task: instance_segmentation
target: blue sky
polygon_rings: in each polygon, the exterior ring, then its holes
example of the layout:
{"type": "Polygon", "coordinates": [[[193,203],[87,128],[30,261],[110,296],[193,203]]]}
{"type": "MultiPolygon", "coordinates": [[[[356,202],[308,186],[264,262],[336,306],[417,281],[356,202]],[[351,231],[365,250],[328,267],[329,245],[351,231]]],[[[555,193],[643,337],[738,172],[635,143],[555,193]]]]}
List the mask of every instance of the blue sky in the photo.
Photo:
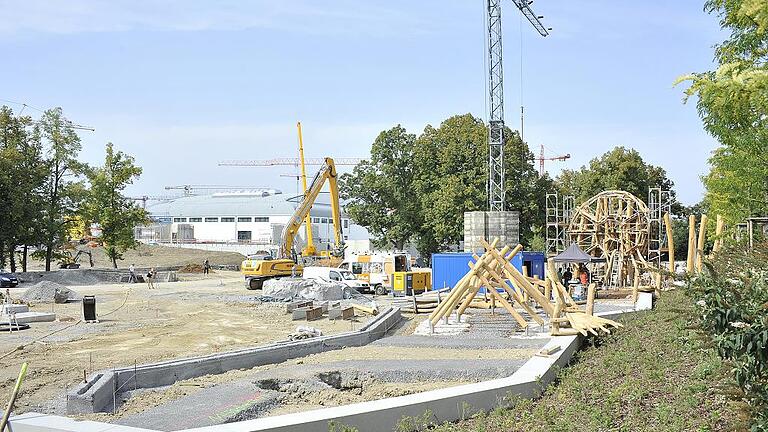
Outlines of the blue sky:
{"type": "MultiPolygon", "coordinates": [[[[128,191],[133,194],[165,194],[164,186],[183,184],[218,184],[279,187],[287,192],[295,191],[295,180],[279,175],[293,173],[292,167],[260,168],[217,167],[217,162],[226,159],[259,159],[297,155],[295,121],[303,121],[306,156],[366,157],[377,132],[399,123],[415,133],[452,115],[469,112],[486,119],[484,0],[256,1],[167,1],[0,0],[0,48],[4,55],[0,71],[0,98],[42,108],[61,106],[73,122],[94,126],[96,132],[82,132],[83,160],[100,163],[106,141],[135,156],[145,173],[128,191]]],[[[554,30],[550,37],[540,38],[509,1],[503,3],[506,124],[519,128],[521,33],[523,58],[522,93],[526,108],[525,137],[536,154],[542,142],[552,153],[571,153],[570,161],[548,163],[547,170],[554,176],[563,168],[577,168],[619,144],[637,149],[647,161],[665,167],[683,203],[699,202],[703,191],[699,176],[707,171],[706,158],[717,143],[703,131],[693,103],[682,105],[682,87],[671,86],[678,75],[712,69],[712,46],[723,38],[715,18],[702,12],[702,1],[644,2],[537,0],[532,6],[554,30]]]]}

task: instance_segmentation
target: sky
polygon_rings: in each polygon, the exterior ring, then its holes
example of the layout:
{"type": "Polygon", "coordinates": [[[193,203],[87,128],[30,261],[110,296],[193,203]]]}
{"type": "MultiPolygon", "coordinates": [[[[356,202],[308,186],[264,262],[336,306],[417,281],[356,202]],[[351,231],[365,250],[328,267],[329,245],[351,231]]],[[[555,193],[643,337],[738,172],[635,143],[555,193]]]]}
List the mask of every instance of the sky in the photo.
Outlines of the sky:
{"type": "MultiPolygon", "coordinates": [[[[128,195],[165,195],[178,192],[164,187],[189,184],[280,188],[286,193],[296,192],[295,167],[250,168],[217,166],[221,160],[297,157],[296,121],[302,121],[306,157],[368,157],[371,144],[380,131],[401,124],[414,134],[455,114],[469,113],[487,119],[485,0],[358,0],[230,1],[168,0],[162,1],[0,0],[0,102],[20,111],[20,102],[39,109],[60,106],[72,122],[93,127],[95,131],[81,131],[83,161],[100,164],[107,141],[134,157],[145,172],[128,190],[128,195]]],[[[570,153],[571,159],[544,165],[553,177],[563,168],[576,169],[618,145],[637,149],[647,162],[665,167],[683,204],[695,204],[704,194],[699,176],[707,172],[707,158],[717,143],[704,132],[693,101],[683,104],[684,85],[672,86],[678,75],[714,69],[712,46],[724,39],[716,18],[703,12],[703,0],[633,2],[600,0],[537,0],[532,7],[554,31],[542,39],[508,0],[502,3],[506,124],[518,130],[521,100],[526,112],[524,136],[536,155],[542,143],[548,156],[570,153]]],[[[40,113],[27,106],[23,112],[37,117],[40,113]]]]}

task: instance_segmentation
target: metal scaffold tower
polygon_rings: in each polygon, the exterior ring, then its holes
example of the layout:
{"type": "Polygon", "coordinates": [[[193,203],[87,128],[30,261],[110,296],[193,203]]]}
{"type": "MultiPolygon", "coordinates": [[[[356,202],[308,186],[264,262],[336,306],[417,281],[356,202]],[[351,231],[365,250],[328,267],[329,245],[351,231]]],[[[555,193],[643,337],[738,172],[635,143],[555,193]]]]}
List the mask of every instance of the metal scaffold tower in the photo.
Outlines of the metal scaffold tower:
{"type": "Polygon", "coordinates": [[[662,254],[669,252],[668,247],[668,241],[663,220],[664,214],[671,213],[671,198],[670,191],[659,188],[649,188],[648,197],[648,207],[649,211],[648,226],[648,261],[660,266],[662,254]]]}
{"type": "Polygon", "coordinates": [[[568,235],[568,226],[573,215],[574,209],[575,197],[570,195],[559,197],[557,193],[548,193],[546,196],[546,254],[553,255],[563,251],[570,245],[570,239],[568,235]]]}
{"type": "MultiPolygon", "coordinates": [[[[504,179],[504,111],[503,88],[502,37],[501,12],[501,0],[487,0],[488,26],[489,92],[489,174],[488,187],[489,211],[503,211],[505,198],[504,179]]],[[[541,24],[540,17],[535,14],[530,7],[530,2],[526,0],[512,0],[515,5],[536,29],[541,36],[548,36],[548,29],[541,24]]]]}

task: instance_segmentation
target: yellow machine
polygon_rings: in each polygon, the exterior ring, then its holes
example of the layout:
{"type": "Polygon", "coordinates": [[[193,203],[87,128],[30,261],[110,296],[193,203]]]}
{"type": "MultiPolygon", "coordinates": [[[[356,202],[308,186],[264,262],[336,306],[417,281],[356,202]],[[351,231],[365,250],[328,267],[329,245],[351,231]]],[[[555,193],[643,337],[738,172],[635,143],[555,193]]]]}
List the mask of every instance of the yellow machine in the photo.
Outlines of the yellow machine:
{"type": "Polygon", "coordinates": [[[393,277],[392,290],[394,295],[407,295],[409,296],[431,290],[431,272],[427,271],[409,271],[405,272],[394,272],[393,277]]]}
{"type": "MultiPolygon", "coordinates": [[[[340,210],[337,180],[337,173],[333,159],[326,157],[323,165],[317,173],[308,189],[306,189],[303,200],[289,220],[282,232],[278,259],[267,257],[260,259],[249,259],[242,262],[241,271],[245,277],[247,289],[261,289],[264,281],[271,278],[301,273],[302,267],[293,248],[295,238],[303,222],[309,218],[311,208],[327,180],[329,184],[335,239],[335,249],[330,253],[336,257],[343,256],[344,246],[340,210]]],[[[313,252],[308,250],[311,244],[311,233],[308,239],[308,247],[304,249],[304,254],[313,252]]]]}

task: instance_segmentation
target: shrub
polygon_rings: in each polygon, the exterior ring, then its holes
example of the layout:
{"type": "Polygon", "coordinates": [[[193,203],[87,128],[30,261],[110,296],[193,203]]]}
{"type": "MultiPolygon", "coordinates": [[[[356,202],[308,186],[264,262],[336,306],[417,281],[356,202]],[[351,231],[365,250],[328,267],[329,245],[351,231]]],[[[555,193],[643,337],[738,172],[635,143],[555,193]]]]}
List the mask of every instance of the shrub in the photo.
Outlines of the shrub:
{"type": "Polygon", "coordinates": [[[733,377],[743,393],[743,398],[750,406],[753,422],[752,431],[768,431],[768,242],[750,250],[739,244],[729,245],[706,264],[706,270],[701,275],[691,279],[690,287],[700,313],[700,325],[716,346],[719,354],[732,368],[733,377]]]}

